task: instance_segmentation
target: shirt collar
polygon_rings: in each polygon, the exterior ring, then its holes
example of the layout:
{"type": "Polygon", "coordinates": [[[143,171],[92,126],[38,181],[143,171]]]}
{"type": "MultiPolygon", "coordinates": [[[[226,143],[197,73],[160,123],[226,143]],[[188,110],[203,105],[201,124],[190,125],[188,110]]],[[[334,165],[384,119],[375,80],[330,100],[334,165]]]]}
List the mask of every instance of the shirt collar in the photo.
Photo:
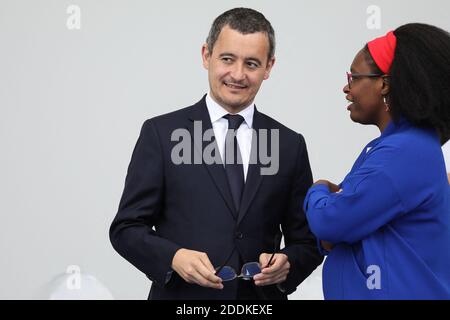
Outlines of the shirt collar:
{"type": "MultiPolygon", "coordinates": [[[[209,92],[206,97],[206,103],[209,114],[210,115],[211,123],[213,123],[221,119],[221,118],[226,115],[230,113],[212,99],[209,92]]],[[[241,115],[244,119],[245,122],[249,128],[252,128],[253,118],[255,107],[253,103],[248,106],[237,114],[241,115]]]]}
{"type": "Polygon", "coordinates": [[[403,117],[401,117],[397,120],[391,120],[385,129],[382,133],[380,137],[381,138],[383,138],[399,130],[402,130],[406,128],[411,126],[411,124],[403,117]]]}

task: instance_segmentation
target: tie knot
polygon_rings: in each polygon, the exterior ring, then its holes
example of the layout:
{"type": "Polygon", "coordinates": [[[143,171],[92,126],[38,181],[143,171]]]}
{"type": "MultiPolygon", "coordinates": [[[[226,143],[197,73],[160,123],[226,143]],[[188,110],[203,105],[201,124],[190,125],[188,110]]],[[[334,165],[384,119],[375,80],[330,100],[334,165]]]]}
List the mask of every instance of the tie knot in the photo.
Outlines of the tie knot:
{"type": "Polygon", "coordinates": [[[228,120],[228,128],[230,129],[237,130],[240,126],[243,123],[244,119],[241,115],[233,115],[229,114],[222,117],[228,120]]]}

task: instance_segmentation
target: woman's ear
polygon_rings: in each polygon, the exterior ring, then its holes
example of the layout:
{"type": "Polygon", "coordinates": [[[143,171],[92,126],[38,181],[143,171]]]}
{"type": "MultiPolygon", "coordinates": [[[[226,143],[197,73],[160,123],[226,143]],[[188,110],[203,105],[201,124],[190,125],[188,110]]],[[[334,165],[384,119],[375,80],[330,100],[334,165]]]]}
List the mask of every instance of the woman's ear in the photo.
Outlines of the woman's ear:
{"type": "Polygon", "coordinates": [[[383,75],[382,78],[383,83],[382,84],[381,94],[384,96],[388,95],[390,90],[390,85],[389,76],[385,75],[383,75]]]}

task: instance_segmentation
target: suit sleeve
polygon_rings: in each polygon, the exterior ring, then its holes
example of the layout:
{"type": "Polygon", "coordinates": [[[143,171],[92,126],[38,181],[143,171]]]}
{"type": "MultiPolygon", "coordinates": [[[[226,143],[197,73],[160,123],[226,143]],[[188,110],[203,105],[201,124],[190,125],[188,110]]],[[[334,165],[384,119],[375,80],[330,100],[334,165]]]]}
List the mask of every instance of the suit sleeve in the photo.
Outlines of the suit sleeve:
{"type": "Polygon", "coordinates": [[[159,286],[165,286],[168,273],[171,269],[171,263],[174,255],[180,246],[157,235],[154,228],[162,213],[161,207],[163,202],[164,190],[164,161],[157,131],[151,120],[147,120],[143,125],[129,165],[124,188],[117,214],[111,225],[109,234],[112,245],[118,253],[146,275],[151,280],[159,286]]]}
{"type": "MultiPolygon", "coordinates": [[[[353,173],[351,178],[344,182],[342,186],[343,191],[339,193],[331,193],[326,185],[316,185],[309,190],[305,201],[304,206],[311,229],[318,238],[333,243],[354,243],[363,239],[392,220],[402,215],[407,211],[398,192],[398,188],[393,179],[388,175],[380,164],[384,162],[385,155],[378,151],[359,169],[353,173]]],[[[397,179],[397,184],[401,182],[397,179]]],[[[398,171],[403,170],[399,167],[398,171]]]]}
{"type": "Polygon", "coordinates": [[[322,256],[319,252],[316,245],[316,240],[309,228],[302,204],[305,198],[308,189],[312,184],[312,175],[310,166],[305,141],[300,134],[300,141],[296,158],[295,175],[292,186],[288,209],[284,217],[282,224],[282,228],[285,244],[285,248],[280,251],[287,255],[291,267],[287,279],[281,286],[288,295],[294,292],[299,284],[311,274],[323,260],[322,256]]]}

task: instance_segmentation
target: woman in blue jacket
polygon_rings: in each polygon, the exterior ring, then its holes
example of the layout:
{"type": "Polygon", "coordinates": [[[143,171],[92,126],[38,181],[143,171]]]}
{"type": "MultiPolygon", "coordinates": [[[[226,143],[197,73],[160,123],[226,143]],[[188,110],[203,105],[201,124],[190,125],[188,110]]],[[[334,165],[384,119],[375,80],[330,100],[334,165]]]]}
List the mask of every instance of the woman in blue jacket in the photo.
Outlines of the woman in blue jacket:
{"type": "Polygon", "coordinates": [[[450,193],[441,146],[450,138],[450,35],[445,31],[433,26],[415,23],[402,26],[382,37],[369,42],[356,56],[347,75],[349,83],[343,88],[347,98],[351,103],[348,107],[352,121],[360,123],[377,125],[382,134],[366,146],[341,184],[336,185],[326,180],[320,180],[309,190],[304,203],[304,207],[311,229],[319,240],[319,245],[323,253],[328,255],[323,268],[323,290],[326,299],[450,299],[450,193]]]}

